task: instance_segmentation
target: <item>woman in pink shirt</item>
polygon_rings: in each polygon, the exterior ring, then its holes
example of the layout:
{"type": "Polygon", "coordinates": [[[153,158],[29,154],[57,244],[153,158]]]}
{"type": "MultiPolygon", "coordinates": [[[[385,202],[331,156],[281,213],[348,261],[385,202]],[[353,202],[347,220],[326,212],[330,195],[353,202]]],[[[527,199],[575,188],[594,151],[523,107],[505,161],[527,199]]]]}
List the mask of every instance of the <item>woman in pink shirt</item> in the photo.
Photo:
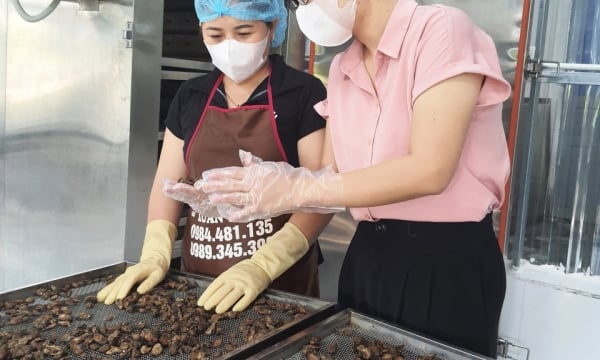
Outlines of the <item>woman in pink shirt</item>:
{"type": "MultiPolygon", "coordinates": [[[[333,60],[329,74],[327,100],[316,106],[317,111],[328,119],[322,171],[317,172],[276,162],[263,162],[247,153],[240,153],[245,167],[212,170],[203,174],[206,181],[202,189],[218,207],[220,214],[234,221],[246,221],[292,211],[333,212],[348,207],[359,224],[349,246],[339,279],[338,302],[341,308],[348,307],[459,347],[496,358],[498,326],[506,286],[503,258],[493,229],[491,212],[503,203],[505,183],[509,174],[509,160],[501,116],[502,104],[510,95],[510,85],[503,79],[493,41],[460,10],[440,5],[420,6],[413,0],[314,0],[298,6],[296,13],[301,30],[316,43],[328,46],[339,45],[353,36],[353,43],[333,60]]],[[[229,287],[243,291],[244,282],[230,280],[229,287]]],[[[219,295],[225,297],[228,292],[224,288],[219,295]]]]}

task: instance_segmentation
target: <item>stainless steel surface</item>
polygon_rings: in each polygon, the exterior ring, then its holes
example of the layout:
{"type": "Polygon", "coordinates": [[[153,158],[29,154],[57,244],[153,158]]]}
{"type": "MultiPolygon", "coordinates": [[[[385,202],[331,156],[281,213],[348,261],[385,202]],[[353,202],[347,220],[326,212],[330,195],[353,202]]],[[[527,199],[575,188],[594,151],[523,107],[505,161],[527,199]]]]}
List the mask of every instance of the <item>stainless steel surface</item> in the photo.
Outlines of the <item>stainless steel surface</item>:
{"type": "MultiPolygon", "coordinates": [[[[224,343],[238,343],[235,348],[227,352],[220,346],[206,346],[207,359],[246,359],[251,353],[255,353],[283,339],[288,336],[333,314],[334,304],[317,299],[278,291],[268,290],[263,294],[265,298],[279,303],[292,305],[291,313],[271,308],[270,317],[282,323],[264,336],[248,340],[241,343],[232,339],[243,340],[242,326],[246,320],[259,318],[266,315],[259,314],[252,306],[232,318],[225,317],[218,322],[220,331],[211,335],[200,333],[197,344],[210,344],[220,338],[224,343]],[[297,306],[306,308],[306,314],[296,317],[292,314],[297,306]]],[[[70,289],[70,297],[81,299],[70,310],[74,320],[81,311],[90,314],[92,318],[85,320],[75,320],[67,327],[59,326],[42,332],[42,337],[51,337],[53,333],[70,334],[77,332],[77,328],[84,325],[88,327],[125,323],[132,325],[142,321],[147,329],[159,327],[163,333],[170,329],[170,324],[149,312],[135,312],[120,308],[116,305],[105,305],[101,303],[94,303],[92,307],[87,307],[84,300],[91,296],[95,298],[96,293],[105,285],[107,276],[120,274],[128,266],[126,262],[107,267],[8,292],[0,295],[0,301],[23,299],[33,297],[30,306],[37,304],[45,304],[49,302],[37,294],[36,290],[53,286],[61,290],[65,285],[70,289]],[[82,285],[70,286],[77,281],[82,285]]],[[[177,301],[193,301],[193,307],[198,296],[208,285],[212,279],[171,270],[166,280],[183,280],[191,282],[195,286],[187,290],[169,290],[169,294],[177,301]]],[[[6,333],[17,332],[23,329],[33,329],[34,317],[29,318],[26,322],[14,325],[8,323],[10,316],[0,310],[0,324],[2,331],[6,333]]],[[[166,351],[159,356],[142,355],[141,359],[184,359],[190,354],[167,355],[166,351]]],[[[102,354],[88,349],[83,357],[70,353],[70,358],[91,358],[102,354]]],[[[67,299],[66,295],[58,299],[67,299]]]]}
{"type": "Polygon", "coordinates": [[[434,354],[437,358],[447,360],[483,360],[489,358],[455,348],[419,335],[393,326],[350,310],[345,310],[334,315],[264,350],[248,359],[276,359],[297,360],[306,359],[301,352],[302,347],[308,343],[313,336],[321,339],[320,355],[327,355],[327,346],[335,343],[337,350],[333,358],[340,359],[354,359],[354,337],[369,341],[381,341],[388,346],[406,346],[402,354],[406,360],[418,360],[419,356],[423,356],[427,354],[434,354]],[[352,331],[351,335],[341,335],[337,330],[351,325],[352,331]]]}
{"type": "Polygon", "coordinates": [[[162,70],[162,79],[167,80],[179,80],[183,81],[200,76],[198,72],[188,71],[178,71],[162,70]]]}
{"type": "Polygon", "coordinates": [[[80,10],[91,11],[98,11],[99,9],[99,4],[101,0],[76,0],[79,4],[79,8],[80,10]]]}
{"type": "MultiPolygon", "coordinates": [[[[162,19],[162,1],[137,2],[134,9],[133,0],[100,1],[99,11],[81,11],[78,3],[62,2],[47,18],[35,23],[25,22],[5,0],[0,0],[0,45],[3,50],[0,62],[0,107],[0,252],[0,292],[129,259],[137,259],[145,224],[147,196],[156,163],[162,19]],[[129,21],[133,22],[133,48],[128,48],[121,36],[129,21]]],[[[47,6],[47,0],[22,0],[24,8],[31,13],[37,13],[47,6]]]]}
{"type": "Polygon", "coordinates": [[[203,61],[199,61],[183,59],[162,57],[161,60],[161,65],[166,67],[179,68],[179,69],[200,70],[207,73],[214,69],[214,65],[211,63],[203,61]]]}
{"type": "MultiPolygon", "coordinates": [[[[6,109],[6,82],[7,68],[6,64],[7,58],[7,40],[8,0],[0,0],[0,270],[5,269],[2,265],[2,259],[5,247],[2,236],[3,216],[3,209],[6,202],[6,182],[4,174],[6,173],[6,164],[5,157],[1,154],[5,154],[5,139],[6,109]]],[[[4,288],[2,276],[0,276],[0,291],[4,288]]]]}
{"type": "Polygon", "coordinates": [[[290,66],[305,71],[308,69],[308,64],[306,55],[307,53],[307,39],[299,29],[294,12],[289,12],[286,38],[280,50],[281,55],[284,56],[286,63],[290,66]]]}
{"type": "Polygon", "coordinates": [[[338,280],[341,267],[347,249],[356,227],[356,223],[348,211],[344,211],[336,214],[328,225],[318,238],[324,261],[319,267],[320,297],[327,301],[337,301],[338,280]]]}

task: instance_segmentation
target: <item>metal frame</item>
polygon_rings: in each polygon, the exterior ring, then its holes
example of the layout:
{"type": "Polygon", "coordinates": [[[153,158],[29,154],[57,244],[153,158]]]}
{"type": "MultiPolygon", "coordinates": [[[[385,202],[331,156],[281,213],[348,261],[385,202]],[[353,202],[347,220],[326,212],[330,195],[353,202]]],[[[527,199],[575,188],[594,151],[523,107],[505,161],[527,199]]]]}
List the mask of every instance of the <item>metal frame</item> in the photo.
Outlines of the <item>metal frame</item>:
{"type": "Polygon", "coordinates": [[[336,333],[335,329],[349,325],[356,326],[369,332],[378,334],[382,338],[393,339],[397,342],[425,352],[431,352],[447,360],[489,360],[490,358],[466,351],[403,329],[383,321],[365,315],[350,309],[346,309],[300,332],[249,358],[248,360],[277,359],[295,359],[305,344],[313,337],[323,338],[336,333]]]}
{"type": "Polygon", "coordinates": [[[158,149],[157,145],[159,112],[163,26],[164,0],[153,1],[134,2],[133,25],[131,104],[130,139],[127,191],[126,223],[124,245],[124,261],[138,261],[142,246],[144,230],[146,226],[147,216],[147,207],[149,192],[155,174],[158,149]]]}
{"type": "MultiPolygon", "coordinates": [[[[531,170],[532,156],[531,148],[527,147],[525,153],[520,155],[526,159],[523,164],[524,168],[518,181],[522,185],[518,194],[518,199],[520,199],[520,205],[516,209],[515,227],[516,231],[515,236],[518,240],[516,251],[507,255],[512,261],[514,266],[518,266],[523,254],[523,242],[525,237],[526,219],[530,189],[530,185],[526,180],[529,176],[531,170]]],[[[533,33],[538,34],[544,34],[547,27],[548,7],[546,0],[538,0],[541,11],[537,20],[536,27],[532,26],[528,29],[526,41],[525,49],[533,49],[534,53],[532,56],[537,57],[537,54],[542,54],[544,50],[545,44],[544,38],[537,38],[535,44],[530,44],[533,33]]],[[[520,92],[520,97],[516,106],[519,108],[518,119],[534,119],[536,114],[536,106],[530,106],[527,113],[522,113],[520,107],[523,96],[520,92]]],[[[531,83],[529,97],[530,101],[539,97],[539,86],[537,86],[538,77],[530,77],[531,83]]],[[[526,124],[519,127],[520,132],[518,136],[525,136],[529,139],[532,135],[529,126],[526,124]],[[524,129],[528,133],[523,133],[524,129]]],[[[532,24],[534,15],[536,15],[536,0],[531,1],[528,23],[532,24]]],[[[506,228],[511,228],[510,219],[507,219],[506,228]]],[[[513,118],[512,120],[518,127],[518,120],[513,118]]],[[[509,197],[507,196],[508,202],[513,198],[514,194],[509,197]]],[[[511,183],[516,183],[514,178],[511,183]]],[[[521,91],[525,85],[523,83],[521,91]]],[[[521,75],[525,78],[525,74],[521,75]]]]}
{"type": "Polygon", "coordinates": [[[589,64],[567,63],[553,62],[555,61],[534,60],[528,58],[525,67],[525,77],[528,78],[532,77],[538,79],[542,82],[548,82],[560,84],[573,84],[596,85],[600,85],[600,64],[589,64]]]}

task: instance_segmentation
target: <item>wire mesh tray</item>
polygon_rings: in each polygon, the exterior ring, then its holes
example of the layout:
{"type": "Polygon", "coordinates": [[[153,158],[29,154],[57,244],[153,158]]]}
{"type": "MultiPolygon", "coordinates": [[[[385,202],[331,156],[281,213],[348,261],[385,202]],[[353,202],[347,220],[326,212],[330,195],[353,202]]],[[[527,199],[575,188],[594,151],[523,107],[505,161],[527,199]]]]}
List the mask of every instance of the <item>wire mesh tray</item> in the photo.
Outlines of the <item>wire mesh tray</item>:
{"type": "Polygon", "coordinates": [[[266,291],[244,312],[229,312],[219,315],[196,306],[197,298],[213,279],[171,271],[163,282],[147,294],[140,295],[133,291],[124,299],[112,305],[99,304],[95,298],[98,291],[127,268],[128,264],[122,263],[108,267],[0,294],[0,360],[19,358],[48,359],[243,359],[333,314],[335,304],[308,297],[272,290],[266,291]]]}
{"type": "Polygon", "coordinates": [[[344,310],[329,317],[248,358],[251,359],[297,360],[314,359],[370,359],[441,360],[489,360],[489,358],[461,350],[410,332],[350,310],[344,310]],[[379,355],[367,348],[374,345],[378,347],[379,355]],[[384,353],[389,354],[384,357],[384,353]]]}

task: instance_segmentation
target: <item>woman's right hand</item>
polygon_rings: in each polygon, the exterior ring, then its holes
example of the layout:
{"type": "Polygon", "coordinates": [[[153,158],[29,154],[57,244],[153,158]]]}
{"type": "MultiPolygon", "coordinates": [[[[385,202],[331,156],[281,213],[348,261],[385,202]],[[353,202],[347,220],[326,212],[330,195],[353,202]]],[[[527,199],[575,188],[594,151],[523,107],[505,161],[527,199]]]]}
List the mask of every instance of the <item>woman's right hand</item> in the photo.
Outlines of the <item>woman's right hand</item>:
{"type": "Polygon", "coordinates": [[[141,283],[137,290],[138,293],[143,294],[150,290],[160,283],[166,276],[168,269],[161,267],[158,263],[151,261],[144,261],[130,267],[112,282],[99,291],[97,295],[97,301],[102,302],[107,305],[113,304],[117,300],[125,298],[129,293],[135,284],[141,283]]]}
{"type": "Polygon", "coordinates": [[[343,211],[343,188],[341,175],[329,167],[316,171],[301,167],[294,167],[286,162],[264,161],[248,152],[240,150],[240,157],[243,167],[230,167],[208,170],[203,173],[202,189],[209,194],[210,203],[216,205],[220,215],[233,222],[245,222],[272,217],[296,211],[319,213],[331,213],[343,211]]]}
{"type": "Polygon", "coordinates": [[[125,272],[104,288],[97,295],[97,300],[106,304],[112,304],[117,300],[122,299],[127,295],[135,284],[140,283],[137,289],[138,293],[143,294],[150,290],[160,283],[165,277],[169,269],[172,255],[172,246],[178,231],[176,226],[171,222],[167,220],[158,219],[148,223],[146,227],[145,236],[139,263],[129,267],[125,272]]]}

